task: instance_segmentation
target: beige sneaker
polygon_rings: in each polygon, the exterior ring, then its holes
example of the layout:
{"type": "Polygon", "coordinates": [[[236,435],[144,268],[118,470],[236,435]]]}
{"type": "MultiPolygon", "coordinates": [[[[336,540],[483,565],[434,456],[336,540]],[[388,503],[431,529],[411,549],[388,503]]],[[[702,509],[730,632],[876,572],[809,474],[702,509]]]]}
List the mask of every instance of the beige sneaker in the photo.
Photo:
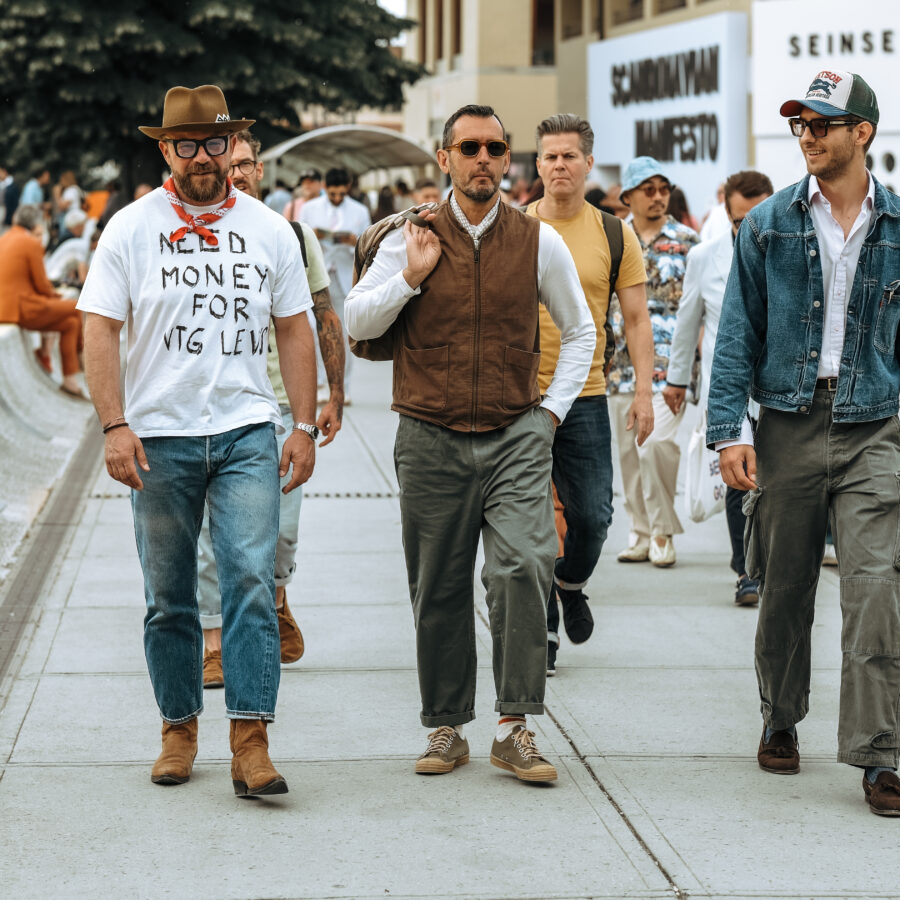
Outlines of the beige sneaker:
{"type": "Polygon", "coordinates": [[[466,764],[469,760],[469,747],[466,739],[460,737],[453,726],[441,726],[428,735],[429,742],[425,752],[417,760],[415,766],[415,772],[419,774],[444,774],[450,772],[456,767],[466,764]]]}
{"type": "Polygon", "coordinates": [[[504,741],[500,742],[495,738],[491,751],[490,761],[493,765],[514,773],[519,780],[531,782],[549,782],[557,779],[557,771],[554,766],[541,756],[535,745],[533,732],[527,730],[524,725],[518,725],[504,741]]]}
{"type": "Polygon", "coordinates": [[[673,566],[676,561],[674,546],[671,536],[667,535],[662,535],[651,538],[649,550],[649,559],[652,564],[657,567],[665,568],[673,566]],[[664,542],[661,546],[658,542],[658,537],[664,538],[664,542]]]}
{"type": "Polygon", "coordinates": [[[618,561],[623,562],[640,562],[647,561],[649,557],[650,545],[649,538],[630,532],[629,537],[629,543],[627,548],[619,552],[617,556],[618,561]]]}

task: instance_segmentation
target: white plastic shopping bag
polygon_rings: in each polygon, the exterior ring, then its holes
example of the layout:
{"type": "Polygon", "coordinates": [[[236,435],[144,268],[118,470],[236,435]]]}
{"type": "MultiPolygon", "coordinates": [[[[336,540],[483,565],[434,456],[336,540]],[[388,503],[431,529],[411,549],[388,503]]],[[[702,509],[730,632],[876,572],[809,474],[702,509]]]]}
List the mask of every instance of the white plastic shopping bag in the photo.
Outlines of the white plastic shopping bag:
{"type": "Polygon", "coordinates": [[[716,451],[707,449],[706,444],[706,411],[704,410],[690,438],[686,461],[685,510],[690,519],[696,522],[701,522],[725,509],[726,486],[720,474],[719,455],[716,451]]]}

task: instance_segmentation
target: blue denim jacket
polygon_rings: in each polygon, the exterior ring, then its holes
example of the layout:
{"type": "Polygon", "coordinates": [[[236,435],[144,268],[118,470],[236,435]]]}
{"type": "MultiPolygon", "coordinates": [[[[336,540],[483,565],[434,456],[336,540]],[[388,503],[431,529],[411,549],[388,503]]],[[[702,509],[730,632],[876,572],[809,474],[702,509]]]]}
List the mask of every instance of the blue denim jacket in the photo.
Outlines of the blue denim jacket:
{"type": "MultiPolygon", "coordinates": [[[[805,414],[811,408],[823,338],[824,290],[818,240],[808,207],[808,178],[775,194],[749,212],[738,232],[719,325],[709,391],[707,442],[711,448],[717,441],[738,439],[746,412],[748,393],[764,407],[805,414]]],[[[833,410],[834,421],[847,423],[884,419],[898,412],[900,375],[900,199],[875,181],[874,206],[847,305],[846,329],[833,410]]]]}

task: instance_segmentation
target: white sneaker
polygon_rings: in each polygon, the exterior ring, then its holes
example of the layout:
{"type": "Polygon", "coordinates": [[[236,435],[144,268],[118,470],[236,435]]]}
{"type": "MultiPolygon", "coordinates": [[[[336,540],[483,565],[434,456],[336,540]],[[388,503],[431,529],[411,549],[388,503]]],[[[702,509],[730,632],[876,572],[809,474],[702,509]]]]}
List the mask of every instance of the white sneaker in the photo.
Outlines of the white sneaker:
{"type": "Polygon", "coordinates": [[[838,560],[836,554],[834,545],[826,543],[825,547],[825,551],[822,563],[825,566],[838,566],[838,560]]]}
{"type": "Polygon", "coordinates": [[[629,544],[627,548],[621,551],[617,556],[618,561],[623,562],[641,562],[646,561],[649,557],[650,546],[649,539],[641,536],[633,532],[629,532],[629,544]]]}
{"type": "Polygon", "coordinates": [[[667,535],[663,536],[655,536],[651,539],[649,547],[649,559],[654,566],[661,567],[670,567],[674,565],[676,561],[674,546],[671,536],[667,535]],[[657,541],[657,537],[664,537],[666,542],[661,546],[657,541]]]}

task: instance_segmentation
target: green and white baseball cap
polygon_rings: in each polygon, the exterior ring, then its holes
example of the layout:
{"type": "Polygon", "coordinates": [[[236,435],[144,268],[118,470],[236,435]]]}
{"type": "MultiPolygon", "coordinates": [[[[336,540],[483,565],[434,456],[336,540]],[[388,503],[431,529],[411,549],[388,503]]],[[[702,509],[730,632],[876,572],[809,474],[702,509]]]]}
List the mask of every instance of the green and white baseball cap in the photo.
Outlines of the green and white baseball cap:
{"type": "Polygon", "coordinates": [[[823,70],[816,75],[809,87],[805,98],[785,101],[780,108],[780,114],[785,117],[796,117],[804,107],[825,116],[832,117],[843,115],[853,115],[877,125],[879,118],[878,104],[874,92],[861,76],[850,72],[834,70],[823,70]]]}

